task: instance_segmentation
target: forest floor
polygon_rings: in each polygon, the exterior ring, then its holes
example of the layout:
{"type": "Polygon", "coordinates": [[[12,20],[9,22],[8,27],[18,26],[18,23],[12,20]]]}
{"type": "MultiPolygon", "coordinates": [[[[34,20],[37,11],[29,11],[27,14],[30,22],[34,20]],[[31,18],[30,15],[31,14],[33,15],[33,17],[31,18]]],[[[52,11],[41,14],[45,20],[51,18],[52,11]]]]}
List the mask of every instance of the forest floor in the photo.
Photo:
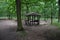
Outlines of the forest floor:
{"type": "Polygon", "coordinates": [[[27,26],[24,24],[24,20],[23,22],[23,26],[25,30],[25,32],[20,31],[16,32],[17,26],[17,22],[13,20],[0,20],[0,40],[60,40],[60,30],[55,26],[48,24],[50,23],[43,24],[46,22],[41,21],[41,25],[35,26],[27,26]]]}

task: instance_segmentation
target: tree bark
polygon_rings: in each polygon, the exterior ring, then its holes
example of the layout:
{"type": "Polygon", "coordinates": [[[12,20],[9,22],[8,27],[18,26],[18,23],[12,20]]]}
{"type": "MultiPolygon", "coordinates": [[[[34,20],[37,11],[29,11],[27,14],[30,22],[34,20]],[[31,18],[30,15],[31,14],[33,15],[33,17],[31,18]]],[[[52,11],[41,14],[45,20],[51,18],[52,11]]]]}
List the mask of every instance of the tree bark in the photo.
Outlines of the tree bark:
{"type": "Polygon", "coordinates": [[[17,27],[18,25],[17,31],[23,31],[24,30],[22,25],[21,14],[21,0],[16,0],[16,6],[17,18],[17,27]]]}

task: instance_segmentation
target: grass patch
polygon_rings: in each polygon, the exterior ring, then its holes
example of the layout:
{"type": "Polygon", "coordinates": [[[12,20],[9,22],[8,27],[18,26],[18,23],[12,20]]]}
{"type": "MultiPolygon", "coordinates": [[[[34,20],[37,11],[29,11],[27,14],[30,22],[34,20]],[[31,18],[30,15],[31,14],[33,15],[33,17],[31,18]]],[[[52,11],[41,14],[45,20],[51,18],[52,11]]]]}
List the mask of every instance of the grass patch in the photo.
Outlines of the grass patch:
{"type": "Polygon", "coordinates": [[[60,28],[60,22],[58,22],[58,19],[53,19],[53,21],[52,25],[56,26],[56,28],[57,26],[59,30],[60,28]]]}
{"type": "Polygon", "coordinates": [[[53,22],[52,25],[57,26],[60,30],[60,23],[56,22],[53,22]]]}

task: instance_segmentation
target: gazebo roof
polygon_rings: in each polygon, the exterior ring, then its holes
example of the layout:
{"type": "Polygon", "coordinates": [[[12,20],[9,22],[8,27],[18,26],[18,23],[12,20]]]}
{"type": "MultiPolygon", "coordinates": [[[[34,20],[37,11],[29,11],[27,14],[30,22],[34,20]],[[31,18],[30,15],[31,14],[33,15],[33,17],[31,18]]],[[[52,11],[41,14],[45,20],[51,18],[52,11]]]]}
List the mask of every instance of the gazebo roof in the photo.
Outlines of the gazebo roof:
{"type": "Polygon", "coordinates": [[[31,12],[31,13],[26,14],[26,16],[39,16],[41,15],[35,12],[31,12]]]}

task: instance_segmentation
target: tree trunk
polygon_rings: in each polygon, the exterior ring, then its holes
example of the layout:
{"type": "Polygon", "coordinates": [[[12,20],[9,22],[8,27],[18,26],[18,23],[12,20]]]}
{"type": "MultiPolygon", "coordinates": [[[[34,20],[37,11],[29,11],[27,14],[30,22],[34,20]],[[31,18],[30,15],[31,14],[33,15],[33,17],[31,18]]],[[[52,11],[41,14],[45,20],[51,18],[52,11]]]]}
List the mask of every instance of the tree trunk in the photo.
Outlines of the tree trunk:
{"type": "Polygon", "coordinates": [[[44,21],[46,21],[46,9],[45,11],[46,7],[46,3],[45,1],[44,10],[44,21]]]}
{"type": "Polygon", "coordinates": [[[58,22],[60,22],[60,0],[58,0],[59,9],[58,18],[58,22]]]}
{"type": "Polygon", "coordinates": [[[11,18],[10,11],[9,7],[11,6],[9,5],[8,9],[8,13],[7,16],[10,21],[11,18]]]}
{"type": "Polygon", "coordinates": [[[26,13],[29,13],[29,10],[28,3],[26,3],[26,13]]]}
{"type": "MultiPolygon", "coordinates": [[[[53,14],[52,16],[53,13],[51,11],[51,25],[53,21],[53,16],[52,18],[53,14]]],[[[51,8],[51,10],[52,10],[52,9],[51,8]]]]}
{"type": "Polygon", "coordinates": [[[18,25],[17,31],[23,31],[24,30],[22,25],[21,14],[21,0],[16,0],[16,6],[17,18],[17,27],[18,25]]]}

